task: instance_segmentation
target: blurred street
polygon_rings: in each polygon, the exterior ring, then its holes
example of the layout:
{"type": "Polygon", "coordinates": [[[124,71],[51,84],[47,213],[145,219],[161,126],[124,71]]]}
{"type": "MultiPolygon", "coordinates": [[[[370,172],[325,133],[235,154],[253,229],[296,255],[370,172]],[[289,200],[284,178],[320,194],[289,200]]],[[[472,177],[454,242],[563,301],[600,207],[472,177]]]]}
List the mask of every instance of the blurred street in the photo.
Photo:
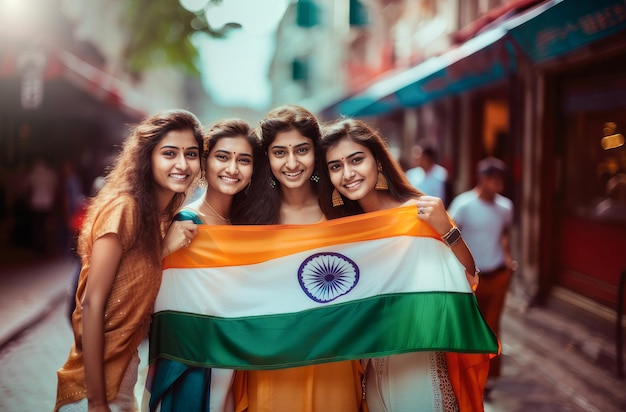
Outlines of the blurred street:
{"type": "MultiPolygon", "coordinates": [[[[503,320],[503,376],[496,382],[485,403],[486,412],[547,411],[554,412],[589,411],[606,412],[626,410],[626,393],[623,380],[617,379],[615,372],[604,365],[591,360],[582,345],[592,345],[598,353],[614,350],[614,343],[577,321],[574,313],[572,318],[552,309],[534,308],[523,311],[519,300],[511,295],[503,320]]],[[[0,270],[0,315],[2,319],[0,342],[0,412],[52,410],[56,391],[56,371],[65,360],[72,340],[72,335],[67,316],[67,288],[70,284],[76,267],[75,261],[60,258],[0,270]]],[[[144,342],[140,349],[142,363],[139,370],[144,372],[148,345],[144,342]]],[[[143,384],[141,377],[136,390],[140,395],[143,384]]]]}

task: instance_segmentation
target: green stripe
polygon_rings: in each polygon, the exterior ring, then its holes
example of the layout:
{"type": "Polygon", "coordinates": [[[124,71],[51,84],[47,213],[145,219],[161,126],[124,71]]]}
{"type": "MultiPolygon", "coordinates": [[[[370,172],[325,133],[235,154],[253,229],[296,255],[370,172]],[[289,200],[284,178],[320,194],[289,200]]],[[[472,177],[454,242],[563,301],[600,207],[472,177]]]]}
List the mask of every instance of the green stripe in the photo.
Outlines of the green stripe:
{"type": "Polygon", "coordinates": [[[474,295],[465,293],[428,292],[420,293],[384,295],[295,313],[239,318],[223,318],[172,311],[157,312],[153,318],[150,340],[150,362],[158,357],[183,362],[190,365],[234,369],[275,369],[334,361],[372,357],[416,351],[442,351],[472,353],[497,353],[497,339],[480,314],[474,295]]]}

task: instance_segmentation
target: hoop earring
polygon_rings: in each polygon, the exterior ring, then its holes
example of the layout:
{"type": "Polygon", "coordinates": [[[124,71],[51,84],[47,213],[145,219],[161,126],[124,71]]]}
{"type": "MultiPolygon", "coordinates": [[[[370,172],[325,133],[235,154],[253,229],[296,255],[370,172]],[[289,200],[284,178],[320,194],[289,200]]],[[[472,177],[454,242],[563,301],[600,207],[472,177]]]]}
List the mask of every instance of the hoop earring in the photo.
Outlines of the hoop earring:
{"type": "Polygon", "coordinates": [[[386,178],[382,172],[382,167],[379,163],[378,167],[378,171],[377,180],[374,188],[377,190],[387,190],[389,189],[388,182],[386,178]]]}
{"type": "Polygon", "coordinates": [[[335,188],[332,193],[332,203],[333,207],[336,207],[344,205],[343,199],[342,198],[340,194],[337,190],[336,188],[335,188]]]}
{"type": "Polygon", "coordinates": [[[198,188],[202,189],[206,189],[208,186],[208,182],[205,176],[202,176],[198,181],[198,185],[197,183],[198,188]]]}
{"type": "Polygon", "coordinates": [[[316,171],[311,175],[310,179],[312,182],[317,183],[320,181],[320,178],[316,171]]]}

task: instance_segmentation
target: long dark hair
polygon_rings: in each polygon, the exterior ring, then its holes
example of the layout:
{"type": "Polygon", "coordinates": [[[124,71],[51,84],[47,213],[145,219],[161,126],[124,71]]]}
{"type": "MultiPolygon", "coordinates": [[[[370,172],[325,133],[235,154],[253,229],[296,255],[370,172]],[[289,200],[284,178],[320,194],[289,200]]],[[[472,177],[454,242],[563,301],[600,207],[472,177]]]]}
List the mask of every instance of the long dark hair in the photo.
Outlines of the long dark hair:
{"type": "Polygon", "coordinates": [[[89,253],[91,246],[88,242],[90,232],[96,219],[109,204],[124,195],[130,196],[136,203],[139,212],[136,218],[135,239],[134,246],[146,249],[158,265],[160,261],[162,230],[172,219],[175,212],[185,200],[186,193],[176,193],[163,211],[157,209],[156,184],[153,177],[152,164],[152,152],[158,144],[169,132],[191,130],[202,154],[203,142],[202,126],[195,115],[185,110],[177,109],[161,112],[147,118],[132,128],[110,172],[107,176],[105,185],[91,201],[82,228],[82,232],[79,238],[78,249],[81,256],[89,253]]]}
{"type": "MultiPolygon", "coordinates": [[[[256,132],[248,123],[241,119],[235,118],[221,120],[212,125],[205,135],[205,144],[204,149],[203,164],[205,163],[217,142],[223,138],[227,138],[243,136],[248,142],[252,148],[253,164],[253,170],[252,179],[255,179],[257,164],[262,162],[263,154],[261,147],[260,140],[256,132]]],[[[233,209],[239,210],[248,197],[249,188],[235,194],[231,206],[231,216],[233,209]]]]}
{"type": "Polygon", "coordinates": [[[320,206],[325,216],[329,219],[363,213],[363,210],[357,201],[350,200],[342,196],[344,206],[332,207],[332,194],[334,187],[331,183],[326,162],[326,152],[341,140],[347,138],[368,148],[376,160],[382,166],[382,173],[387,180],[390,194],[396,201],[404,202],[411,198],[419,197],[422,193],[411,185],[407,179],[399,164],[393,157],[380,133],[361,120],[346,118],[335,121],[325,126],[320,146],[320,152],[317,169],[320,176],[319,194],[320,198],[320,206]]]}
{"type": "MultiPolygon", "coordinates": [[[[231,210],[231,223],[236,224],[278,224],[280,219],[280,208],[282,197],[282,190],[271,171],[268,156],[268,149],[274,141],[278,133],[296,130],[302,135],[312,140],[317,160],[319,144],[321,137],[321,128],[318,120],[311,112],[304,108],[296,105],[285,105],[273,109],[260,123],[258,131],[264,156],[260,161],[254,164],[259,166],[254,172],[252,184],[249,189],[246,202],[231,210]]],[[[318,192],[317,183],[310,181],[316,196],[318,192]]]]}

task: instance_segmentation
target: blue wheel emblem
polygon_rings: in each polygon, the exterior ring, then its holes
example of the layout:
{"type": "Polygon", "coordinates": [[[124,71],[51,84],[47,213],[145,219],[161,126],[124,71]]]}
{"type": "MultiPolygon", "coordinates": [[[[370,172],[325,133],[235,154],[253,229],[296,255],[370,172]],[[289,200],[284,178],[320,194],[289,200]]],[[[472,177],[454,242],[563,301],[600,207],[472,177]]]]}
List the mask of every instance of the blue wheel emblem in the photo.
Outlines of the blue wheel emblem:
{"type": "Polygon", "coordinates": [[[355,262],[342,254],[331,252],[313,254],[303,261],[298,271],[298,280],[304,292],[313,300],[320,303],[326,303],[334,300],[339,297],[348,293],[355,287],[359,279],[359,269],[355,262]]]}

